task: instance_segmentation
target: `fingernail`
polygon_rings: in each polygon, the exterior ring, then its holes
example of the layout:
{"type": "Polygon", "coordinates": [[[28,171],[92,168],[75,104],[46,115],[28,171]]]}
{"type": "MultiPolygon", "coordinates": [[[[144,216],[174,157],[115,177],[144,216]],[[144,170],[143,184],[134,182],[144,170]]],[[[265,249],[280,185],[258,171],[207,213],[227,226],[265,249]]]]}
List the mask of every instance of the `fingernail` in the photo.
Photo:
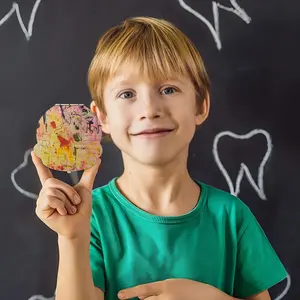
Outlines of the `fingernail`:
{"type": "Polygon", "coordinates": [[[123,292],[119,292],[118,294],[118,298],[121,299],[123,299],[124,295],[125,296],[123,292]]]}
{"type": "Polygon", "coordinates": [[[75,204],[79,204],[81,200],[79,196],[76,194],[74,196],[74,202],[75,204]]]}
{"type": "Polygon", "coordinates": [[[77,210],[75,206],[71,206],[71,208],[70,208],[72,213],[76,213],[77,210]]]}

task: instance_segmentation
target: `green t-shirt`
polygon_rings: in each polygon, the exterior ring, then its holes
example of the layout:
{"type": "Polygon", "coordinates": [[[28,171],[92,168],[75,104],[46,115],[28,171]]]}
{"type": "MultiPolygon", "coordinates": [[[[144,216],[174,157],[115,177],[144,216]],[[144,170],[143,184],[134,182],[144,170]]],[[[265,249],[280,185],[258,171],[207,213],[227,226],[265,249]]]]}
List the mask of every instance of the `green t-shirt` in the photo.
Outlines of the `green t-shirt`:
{"type": "Polygon", "coordinates": [[[105,292],[105,299],[115,300],[119,290],[141,284],[172,278],[184,278],[210,284],[230,295],[242,299],[265,290],[283,280],[287,275],[286,271],[257,221],[247,206],[238,198],[226,192],[197,181],[201,188],[200,198],[195,208],[188,213],[180,216],[168,217],[156,216],[141,210],[122,195],[116,185],[116,177],[106,185],[92,190],[93,210],[91,220],[91,233],[90,256],[94,284],[105,292]]]}

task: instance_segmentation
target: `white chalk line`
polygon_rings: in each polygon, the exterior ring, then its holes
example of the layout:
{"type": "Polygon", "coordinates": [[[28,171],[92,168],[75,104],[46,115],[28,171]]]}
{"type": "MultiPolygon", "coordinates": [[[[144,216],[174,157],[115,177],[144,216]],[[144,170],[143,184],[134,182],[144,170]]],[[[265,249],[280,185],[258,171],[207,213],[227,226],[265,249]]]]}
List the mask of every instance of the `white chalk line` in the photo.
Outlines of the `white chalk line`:
{"type": "Polygon", "coordinates": [[[288,275],[286,279],[287,283],[285,288],[281,294],[274,299],[275,300],[280,300],[284,298],[287,294],[291,286],[291,278],[289,274],[288,275]]]}
{"type": "Polygon", "coordinates": [[[41,0],[36,0],[31,13],[27,30],[26,28],[23,21],[20,11],[19,4],[15,2],[13,2],[11,10],[1,19],[0,20],[0,28],[15,12],[20,26],[27,40],[29,41],[32,35],[33,31],[33,27],[35,19],[36,14],[39,6],[41,2],[41,0]]]}
{"type": "Polygon", "coordinates": [[[270,135],[268,132],[262,129],[255,129],[250,132],[241,136],[230,131],[225,131],[218,134],[215,138],[213,144],[213,155],[216,163],[225,178],[229,188],[231,194],[238,196],[240,192],[240,188],[241,182],[245,174],[249,182],[254,189],[262,200],[266,200],[267,198],[264,191],[264,169],[265,165],[271,154],[272,148],[272,143],[270,135]],[[266,137],[267,143],[267,150],[259,166],[258,171],[258,183],[256,184],[246,164],[242,162],[240,165],[240,169],[238,173],[234,187],[233,181],[222,163],[219,156],[218,148],[218,144],[221,138],[225,136],[229,136],[235,139],[244,140],[249,139],[257,134],[261,134],[266,137]]]}
{"type": "MultiPolygon", "coordinates": [[[[221,132],[215,137],[213,145],[213,155],[218,166],[226,180],[229,187],[230,193],[236,196],[240,193],[240,185],[242,180],[245,173],[250,183],[257,193],[262,200],[266,200],[267,198],[264,191],[264,169],[265,165],[269,158],[271,154],[272,148],[272,142],[270,134],[266,131],[262,129],[255,129],[244,135],[239,135],[232,132],[228,131],[221,132]],[[267,150],[259,166],[258,171],[258,184],[256,184],[251,174],[247,165],[242,162],[240,165],[241,166],[236,180],[235,189],[231,179],[227,171],[221,161],[219,156],[218,149],[218,144],[221,138],[225,136],[229,136],[235,139],[244,140],[251,138],[258,134],[262,134],[266,138],[267,144],[267,150]]],[[[280,300],[284,298],[288,292],[291,286],[291,277],[288,273],[286,280],[287,282],[285,288],[281,294],[273,300],[280,300]]]]}
{"type": "Polygon", "coordinates": [[[31,296],[28,300],[55,300],[55,296],[48,298],[47,298],[42,295],[33,295],[35,296],[31,296]]]}
{"type": "Polygon", "coordinates": [[[11,180],[15,188],[22,194],[32,199],[35,199],[35,201],[38,197],[38,195],[34,193],[29,192],[25,190],[21,187],[18,184],[15,178],[16,174],[22,169],[26,167],[28,164],[28,158],[32,150],[33,149],[27,149],[25,153],[23,162],[16,168],[12,171],[11,176],[11,180]]]}
{"type": "Polygon", "coordinates": [[[179,3],[181,7],[198,18],[199,19],[207,26],[211,33],[215,41],[218,50],[222,50],[222,45],[220,33],[219,18],[219,9],[222,9],[226,11],[230,12],[234,14],[240,18],[246,23],[249,24],[251,21],[251,19],[244,9],[237,4],[236,0],[230,0],[230,2],[233,7],[227,7],[218,3],[219,2],[212,1],[212,8],[214,21],[214,25],[213,25],[201,14],[186,3],[186,1],[182,0],[178,0],[179,3]]]}

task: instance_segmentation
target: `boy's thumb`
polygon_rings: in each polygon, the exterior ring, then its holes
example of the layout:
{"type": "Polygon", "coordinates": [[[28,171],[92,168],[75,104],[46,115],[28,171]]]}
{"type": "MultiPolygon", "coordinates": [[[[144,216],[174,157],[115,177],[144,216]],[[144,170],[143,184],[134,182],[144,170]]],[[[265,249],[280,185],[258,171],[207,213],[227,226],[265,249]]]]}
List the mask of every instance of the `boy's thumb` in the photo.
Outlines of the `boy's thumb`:
{"type": "Polygon", "coordinates": [[[81,178],[79,182],[76,186],[79,187],[83,187],[89,190],[90,191],[92,191],[94,183],[99,167],[101,163],[101,159],[99,158],[98,158],[95,165],[92,167],[88,169],[84,170],[84,171],[81,178]]]}

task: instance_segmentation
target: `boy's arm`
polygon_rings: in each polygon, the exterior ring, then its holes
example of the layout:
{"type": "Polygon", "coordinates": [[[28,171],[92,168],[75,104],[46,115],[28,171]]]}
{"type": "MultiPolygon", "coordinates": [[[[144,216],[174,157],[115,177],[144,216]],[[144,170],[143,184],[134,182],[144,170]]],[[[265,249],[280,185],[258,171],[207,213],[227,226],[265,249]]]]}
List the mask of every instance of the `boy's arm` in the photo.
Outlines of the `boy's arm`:
{"type": "Polygon", "coordinates": [[[104,300],[104,293],[99,289],[94,286],[90,264],[89,243],[89,238],[69,240],[60,236],[58,239],[59,255],[59,263],[57,283],[56,294],[56,300],[64,300],[68,299],[77,300],[104,300]]]}
{"type": "Polygon", "coordinates": [[[240,200],[236,203],[237,207],[237,228],[238,236],[236,262],[236,266],[234,288],[234,295],[239,298],[250,300],[270,299],[266,291],[283,280],[287,278],[288,274],[262,228],[249,208],[240,200]]]}

